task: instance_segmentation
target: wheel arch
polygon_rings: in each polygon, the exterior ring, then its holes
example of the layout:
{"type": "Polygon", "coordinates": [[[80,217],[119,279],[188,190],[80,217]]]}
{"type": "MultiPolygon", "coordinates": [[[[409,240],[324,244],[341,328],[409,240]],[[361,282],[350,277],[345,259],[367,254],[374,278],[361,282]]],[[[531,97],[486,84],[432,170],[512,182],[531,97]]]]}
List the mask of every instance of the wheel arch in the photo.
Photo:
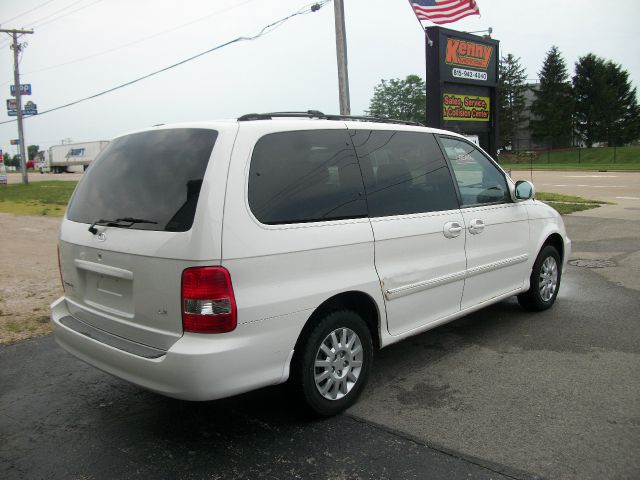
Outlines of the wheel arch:
{"type": "Polygon", "coordinates": [[[543,248],[549,245],[554,247],[558,252],[560,256],[560,260],[562,265],[564,262],[564,241],[562,237],[559,233],[555,232],[550,234],[542,244],[538,250],[539,253],[543,248]]]}
{"type": "MultiPolygon", "coordinates": [[[[365,322],[370,331],[374,348],[374,351],[379,349],[381,340],[380,335],[380,329],[381,321],[380,311],[376,302],[369,294],[359,291],[347,291],[335,295],[326,300],[316,308],[307,321],[299,334],[294,348],[294,352],[299,352],[301,342],[308,336],[310,332],[320,319],[331,312],[343,309],[348,309],[360,315],[365,322]]],[[[296,353],[293,354],[295,359],[296,353]]]]}

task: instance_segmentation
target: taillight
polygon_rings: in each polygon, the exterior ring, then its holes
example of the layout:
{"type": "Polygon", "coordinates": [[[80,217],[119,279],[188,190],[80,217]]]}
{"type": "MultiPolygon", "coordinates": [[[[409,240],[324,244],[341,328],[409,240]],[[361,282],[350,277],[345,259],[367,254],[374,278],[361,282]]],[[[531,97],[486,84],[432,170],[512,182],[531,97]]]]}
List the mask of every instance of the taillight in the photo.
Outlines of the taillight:
{"type": "Polygon", "coordinates": [[[237,312],[234,295],[229,273],[224,267],[195,267],[184,270],[182,274],[182,308],[183,328],[185,332],[206,333],[222,333],[229,332],[235,329],[237,324],[237,312]]]}

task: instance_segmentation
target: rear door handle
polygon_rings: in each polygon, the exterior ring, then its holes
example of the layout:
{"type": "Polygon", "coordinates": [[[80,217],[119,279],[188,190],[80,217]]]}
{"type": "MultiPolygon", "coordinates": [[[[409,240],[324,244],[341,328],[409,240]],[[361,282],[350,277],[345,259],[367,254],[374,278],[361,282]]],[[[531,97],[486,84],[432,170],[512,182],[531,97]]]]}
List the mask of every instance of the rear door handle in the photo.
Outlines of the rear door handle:
{"type": "Polygon", "coordinates": [[[485,226],[484,222],[482,220],[478,219],[472,219],[470,223],[468,228],[470,233],[473,234],[480,234],[484,230],[485,226]]]}
{"type": "Polygon", "coordinates": [[[454,238],[458,236],[459,236],[462,231],[462,226],[457,222],[448,222],[444,224],[443,233],[446,238],[454,238]]]}

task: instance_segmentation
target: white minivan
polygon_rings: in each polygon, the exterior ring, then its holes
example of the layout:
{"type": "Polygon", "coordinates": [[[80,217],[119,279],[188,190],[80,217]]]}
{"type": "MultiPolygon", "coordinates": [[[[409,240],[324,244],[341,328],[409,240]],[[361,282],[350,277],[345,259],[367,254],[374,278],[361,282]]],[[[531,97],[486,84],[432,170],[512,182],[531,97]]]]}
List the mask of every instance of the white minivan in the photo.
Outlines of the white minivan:
{"type": "Polygon", "coordinates": [[[376,350],[514,295],[526,309],[543,310],[554,304],[571,247],[561,217],[552,208],[535,200],[533,186],[527,182],[514,183],[487,154],[459,134],[374,118],[332,116],[313,111],[246,115],[235,120],[160,126],[115,138],[96,160],[75,189],[60,229],[59,258],[64,295],[51,306],[56,341],[75,356],[111,374],[158,393],[185,400],[212,400],[289,380],[313,412],[328,417],[352,405],[365,386],[376,350]]]}

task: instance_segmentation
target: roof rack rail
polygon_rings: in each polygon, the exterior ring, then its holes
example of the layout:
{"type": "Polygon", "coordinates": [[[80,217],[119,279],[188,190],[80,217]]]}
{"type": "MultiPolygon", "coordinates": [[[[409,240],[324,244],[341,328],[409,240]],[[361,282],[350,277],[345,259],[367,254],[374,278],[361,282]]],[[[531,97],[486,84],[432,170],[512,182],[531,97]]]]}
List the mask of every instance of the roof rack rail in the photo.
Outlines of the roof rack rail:
{"type": "Polygon", "coordinates": [[[416,122],[381,117],[363,116],[337,115],[328,115],[316,110],[310,110],[306,111],[302,111],[259,113],[254,113],[243,115],[236,120],[241,121],[266,120],[277,118],[314,118],[332,120],[362,121],[369,122],[382,123],[399,124],[415,126],[424,126],[423,124],[416,122]]]}
{"type": "Polygon", "coordinates": [[[299,118],[299,117],[306,118],[317,118],[326,119],[328,115],[316,110],[310,110],[306,111],[288,111],[264,113],[250,113],[237,118],[238,121],[265,120],[275,118],[284,118],[288,117],[299,118]]]}
{"type": "Polygon", "coordinates": [[[379,123],[401,124],[405,125],[416,126],[425,126],[418,122],[408,121],[397,119],[393,119],[384,117],[366,116],[337,115],[326,115],[326,118],[330,120],[340,120],[359,121],[379,123]]]}

